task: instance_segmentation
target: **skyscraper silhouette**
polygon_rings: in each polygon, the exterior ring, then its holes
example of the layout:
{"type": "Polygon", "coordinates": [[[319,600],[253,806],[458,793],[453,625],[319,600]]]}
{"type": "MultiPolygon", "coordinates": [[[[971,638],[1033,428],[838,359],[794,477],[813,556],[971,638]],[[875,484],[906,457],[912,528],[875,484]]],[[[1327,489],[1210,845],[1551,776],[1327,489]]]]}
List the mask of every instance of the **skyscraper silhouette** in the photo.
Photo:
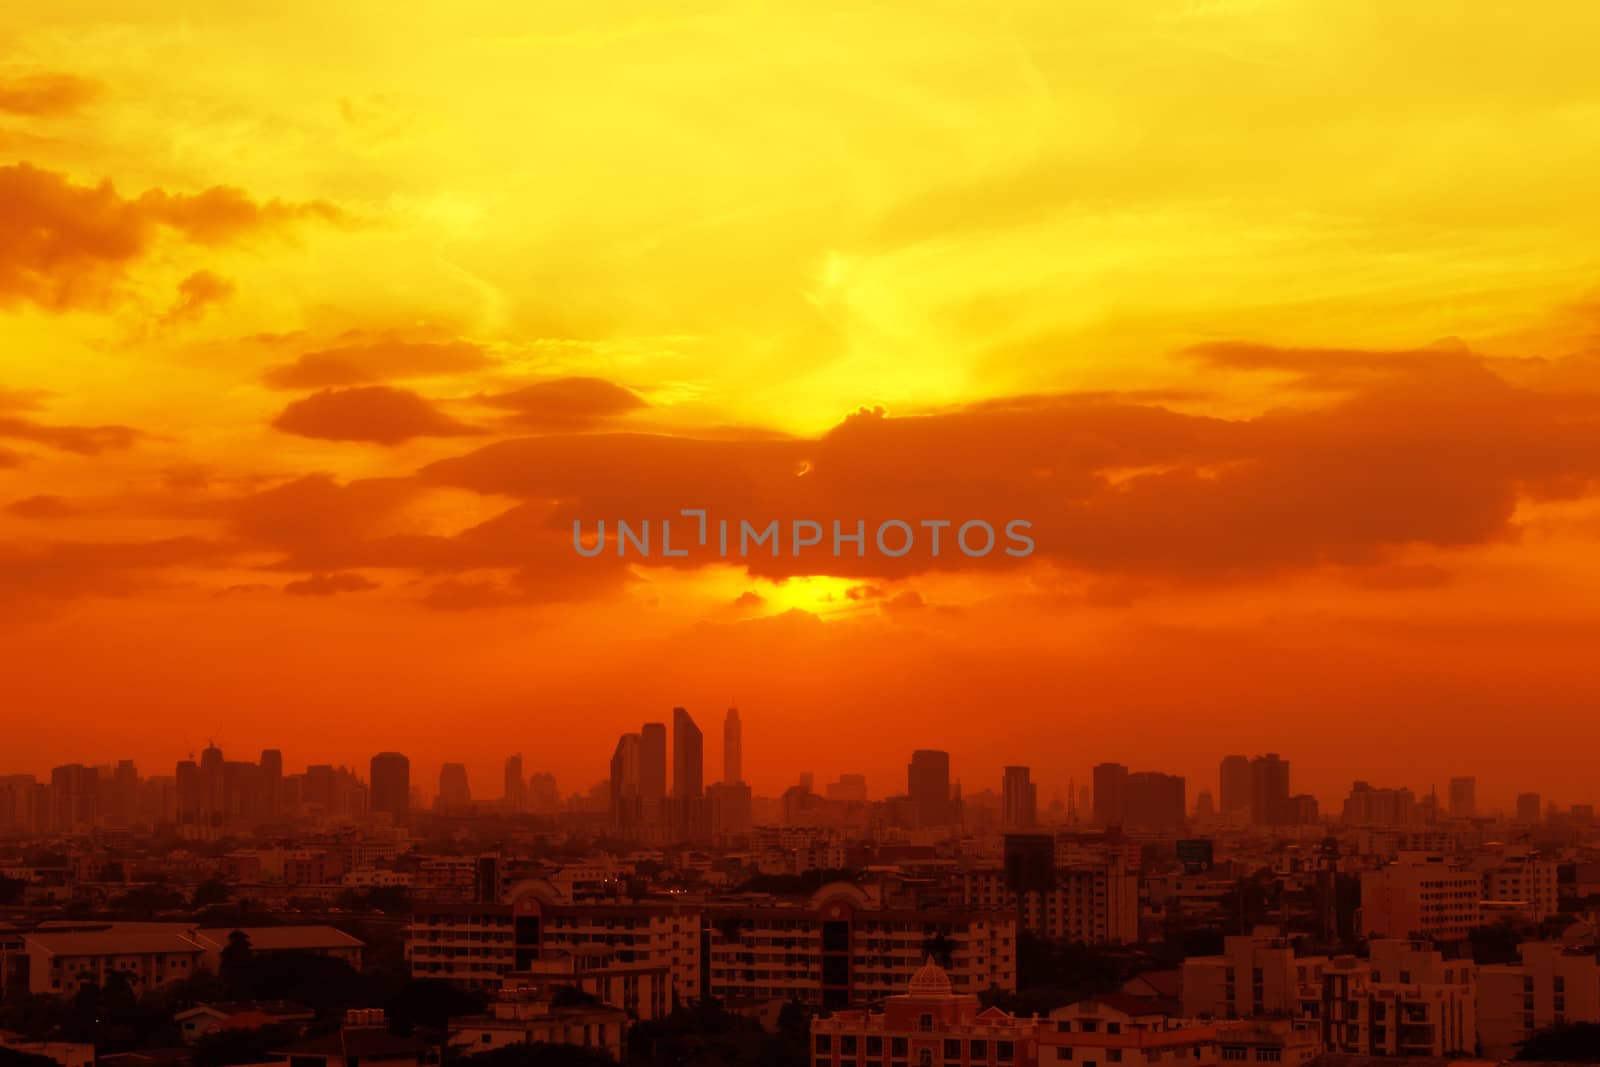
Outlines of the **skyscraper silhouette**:
{"type": "Polygon", "coordinates": [[[276,818],[283,813],[282,795],[283,775],[283,759],[281,751],[276,749],[267,749],[262,752],[260,759],[263,791],[263,814],[268,818],[276,818]]]}
{"type": "Polygon", "coordinates": [[[1219,801],[1221,813],[1226,814],[1240,812],[1250,807],[1252,800],[1252,774],[1249,760],[1245,755],[1226,755],[1221,762],[1219,773],[1219,801]]]}
{"type": "Polygon", "coordinates": [[[1271,753],[1250,760],[1252,821],[1255,825],[1266,826],[1284,825],[1293,822],[1289,805],[1290,789],[1290,764],[1275,753],[1271,753]]]}
{"type": "Polygon", "coordinates": [[[527,808],[527,783],[523,776],[523,765],[521,753],[507,757],[504,768],[504,790],[503,795],[507,809],[512,812],[521,812],[527,808]]]}
{"type": "Polygon", "coordinates": [[[1119,763],[1106,762],[1096,765],[1093,770],[1093,821],[1100,826],[1122,825],[1124,817],[1124,793],[1129,771],[1127,767],[1119,763]]]}
{"type": "Polygon", "coordinates": [[[464,764],[450,761],[441,766],[436,806],[442,809],[462,809],[471,805],[471,795],[467,771],[464,764]]]}
{"type": "Polygon", "coordinates": [[[948,826],[952,821],[949,754],[941,750],[915,750],[908,768],[908,795],[920,826],[948,826]]]}
{"type": "Polygon", "coordinates": [[[730,784],[735,784],[742,781],[742,725],[737,708],[729,708],[724,726],[724,769],[723,782],[730,784]]]}
{"type": "Polygon", "coordinates": [[[646,802],[659,802],[667,796],[667,728],[665,724],[657,722],[644,723],[638,734],[639,744],[637,787],[639,796],[646,802]]]}
{"type": "Polygon", "coordinates": [[[395,752],[383,752],[372,757],[369,770],[370,794],[370,810],[374,815],[387,814],[395,825],[403,825],[409,821],[410,795],[410,773],[409,760],[405,755],[395,752]]]}
{"type": "Polygon", "coordinates": [[[1009,766],[1004,769],[1002,784],[1002,825],[1005,830],[1018,830],[1030,828],[1037,823],[1037,786],[1031,782],[1031,768],[1024,766],[1009,766]]]}
{"type": "Polygon", "coordinates": [[[688,712],[682,706],[673,709],[673,774],[672,793],[675,798],[686,800],[703,796],[703,735],[688,712]]]}

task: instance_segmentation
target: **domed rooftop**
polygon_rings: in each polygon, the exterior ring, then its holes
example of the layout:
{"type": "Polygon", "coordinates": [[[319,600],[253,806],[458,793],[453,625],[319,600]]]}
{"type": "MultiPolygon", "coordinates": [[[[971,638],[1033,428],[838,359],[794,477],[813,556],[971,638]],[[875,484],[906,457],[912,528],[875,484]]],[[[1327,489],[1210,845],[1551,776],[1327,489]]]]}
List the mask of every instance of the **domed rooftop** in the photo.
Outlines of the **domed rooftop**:
{"type": "Polygon", "coordinates": [[[908,989],[909,994],[915,996],[952,996],[953,988],[947,972],[933,961],[932,957],[928,955],[923,966],[918,969],[911,978],[908,989]]]}

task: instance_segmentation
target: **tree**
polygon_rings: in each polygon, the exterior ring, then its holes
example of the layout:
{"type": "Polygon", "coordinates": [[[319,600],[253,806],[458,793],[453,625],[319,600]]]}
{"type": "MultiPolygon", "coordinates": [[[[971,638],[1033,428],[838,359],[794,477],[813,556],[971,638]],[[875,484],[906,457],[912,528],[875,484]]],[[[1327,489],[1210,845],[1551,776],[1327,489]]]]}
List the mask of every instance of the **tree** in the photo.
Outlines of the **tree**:
{"type": "Polygon", "coordinates": [[[225,884],[215,879],[209,879],[197,885],[190,902],[190,906],[197,910],[213,905],[226,903],[230,899],[229,889],[225,884]]]}
{"type": "Polygon", "coordinates": [[[1600,1023],[1580,1023],[1554,1027],[1534,1034],[1519,1045],[1516,1061],[1536,1062],[1600,1063],[1600,1023]]]}
{"type": "Polygon", "coordinates": [[[253,972],[254,955],[249,937],[243,930],[236,929],[228,935],[227,943],[220,953],[220,974],[231,1000],[250,1000],[254,995],[251,979],[253,972]]]}
{"type": "Polygon", "coordinates": [[[55,1060],[49,1057],[0,1046],[0,1067],[58,1067],[55,1060]]]}
{"type": "Polygon", "coordinates": [[[193,1064],[197,1067],[228,1067],[241,1064],[258,1064],[268,1062],[270,1053],[282,1048],[296,1037],[296,1029],[283,1025],[271,1025],[258,1028],[236,1028],[214,1029],[202,1035],[195,1043],[193,1064]]]}
{"type": "Polygon", "coordinates": [[[606,1051],[572,1045],[540,1043],[516,1044],[468,1056],[456,1062],[463,1067],[616,1067],[615,1062],[606,1051]]]}

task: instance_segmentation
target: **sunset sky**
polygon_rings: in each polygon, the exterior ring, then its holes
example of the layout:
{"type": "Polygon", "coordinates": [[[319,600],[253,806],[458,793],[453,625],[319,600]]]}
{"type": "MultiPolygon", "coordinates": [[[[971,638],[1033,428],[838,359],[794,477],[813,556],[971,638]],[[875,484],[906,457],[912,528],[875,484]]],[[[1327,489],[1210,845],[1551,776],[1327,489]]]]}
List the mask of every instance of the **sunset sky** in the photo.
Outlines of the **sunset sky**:
{"type": "Polygon", "coordinates": [[[946,747],[966,791],[997,787],[1002,764],[1031,763],[1045,803],[1101,759],[1188,775],[1191,802],[1227,752],[1280,752],[1328,812],[1356,777],[1419,791],[1473,773],[1489,806],[1531,789],[1561,803],[1598,801],[1591,759],[1600,737],[1600,7],[1203,0],[1145,3],[139,3],[63,1],[0,7],[0,774],[131,757],[154,775],[214,737],[231,758],[281,746],[289,769],[401,749],[430,793],[440,760],[467,761],[475,795],[499,795],[501,759],[513,751],[573,793],[602,778],[617,733],[686,705],[708,735],[708,779],[718,776],[723,709],[742,708],[746,775],[759,792],[865,772],[874,797],[902,790],[912,747],[946,747]],[[1031,558],[693,561],[670,567],[573,553],[571,519],[660,517],[697,505],[720,517],[1029,519],[1039,548],[1031,558]]]}

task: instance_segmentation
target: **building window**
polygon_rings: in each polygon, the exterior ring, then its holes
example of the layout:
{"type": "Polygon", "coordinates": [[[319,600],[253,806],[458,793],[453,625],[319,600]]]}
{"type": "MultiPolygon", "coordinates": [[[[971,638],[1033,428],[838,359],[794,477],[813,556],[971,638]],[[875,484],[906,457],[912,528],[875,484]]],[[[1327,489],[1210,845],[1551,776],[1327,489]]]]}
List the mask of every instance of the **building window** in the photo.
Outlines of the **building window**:
{"type": "Polygon", "coordinates": [[[903,1037],[891,1037],[891,1055],[898,1058],[902,1058],[908,1055],[908,1039],[903,1037]]]}
{"type": "Polygon", "coordinates": [[[996,1059],[1003,1063],[1011,1062],[1014,1058],[1014,1044],[1010,1041],[996,1041],[996,1059]]]}
{"type": "Polygon", "coordinates": [[[1111,1048],[1106,1050],[1106,1054],[1107,1062],[1114,1063],[1118,1063],[1122,1061],[1122,1049],[1111,1048]]]}
{"type": "Polygon", "coordinates": [[[857,1050],[857,1041],[855,1035],[845,1035],[841,1037],[840,1048],[841,1055],[848,1056],[852,1056],[856,1054],[857,1050]]]}
{"type": "Polygon", "coordinates": [[[987,1059],[988,1055],[987,1042],[983,1040],[972,1040],[970,1047],[970,1058],[975,1061],[987,1059]]]}
{"type": "Polygon", "coordinates": [[[831,1050],[831,1035],[822,1034],[816,1037],[816,1051],[819,1053],[825,1053],[831,1050]]]}
{"type": "Polygon", "coordinates": [[[1056,1057],[1058,1061],[1071,1061],[1074,1057],[1074,1049],[1069,1046],[1057,1047],[1056,1057]]]}
{"type": "Polygon", "coordinates": [[[925,1033],[932,1032],[933,1026],[933,1016],[930,1014],[922,1014],[919,1019],[919,1031],[925,1033]]]}
{"type": "Polygon", "coordinates": [[[946,1038],[944,1042],[944,1057],[948,1060],[958,1060],[961,1055],[961,1042],[957,1039],[950,1039],[946,1038]]]}
{"type": "Polygon", "coordinates": [[[875,1036],[868,1036],[866,1040],[866,1052],[868,1056],[879,1057],[882,1055],[882,1038],[875,1036]]]}

